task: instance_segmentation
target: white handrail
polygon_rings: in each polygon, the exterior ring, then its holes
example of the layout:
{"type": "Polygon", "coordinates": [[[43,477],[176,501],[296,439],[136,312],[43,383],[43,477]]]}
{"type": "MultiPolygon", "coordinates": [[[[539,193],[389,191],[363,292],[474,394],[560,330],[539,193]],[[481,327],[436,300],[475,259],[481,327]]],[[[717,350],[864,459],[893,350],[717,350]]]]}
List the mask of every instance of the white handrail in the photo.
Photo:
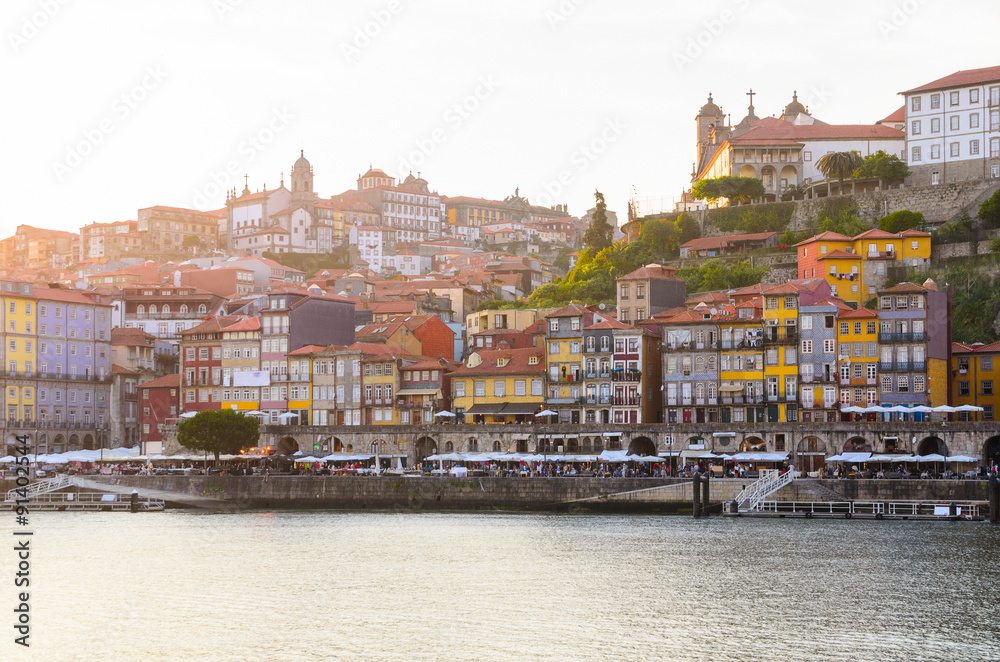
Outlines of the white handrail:
{"type": "Polygon", "coordinates": [[[69,476],[61,474],[53,478],[34,482],[25,488],[17,488],[10,490],[6,493],[5,501],[9,502],[24,498],[30,498],[36,495],[51,492],[62,488],[70,484],[71,480],[69,476]]]}
{"type": "Polygon", "coordinates": [[[764,498],[792,482],[795,478],[794,466],[790,466],[784,473],[769,475],[744,488],[735,499],[738,505],[738,511],[745,512],[756,510],[764,498]]]}

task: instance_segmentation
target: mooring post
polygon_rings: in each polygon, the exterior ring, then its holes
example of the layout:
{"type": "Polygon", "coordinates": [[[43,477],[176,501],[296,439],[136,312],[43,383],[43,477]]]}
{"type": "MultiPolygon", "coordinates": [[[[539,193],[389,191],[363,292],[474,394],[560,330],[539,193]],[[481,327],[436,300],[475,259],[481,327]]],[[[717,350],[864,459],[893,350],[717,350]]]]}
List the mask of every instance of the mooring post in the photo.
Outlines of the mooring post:
{"type": "Polygon", "coordinates": [[[998,481],[998,477],[994,475],[988,480],[989,494],[990,522],[995,524],[1000,523],[1000,481],[998,481]]]}
{"type": "Polygon", "coordinates": [[[135,513],[139,512],[139,495],[136,489],[131,493],[130,506],[130,512],[135,513]]]}
{"type": "Polygon", "coordinates": [[[949,505],[949,518],[956,518],[958,514],[958,507],[956,502],[952,501],[949,505]]]}
{"type": "Polygon", "coordinates": [[[709,516],[710,500],[710,490],[709,485],[710,481],[710,477],[707,473],[702,480],[702,505],[705,516],[709,516]]]}
{"type": "Polygon", "coordinates": [[[700,518],[701,514],[701,481],[702,479],[700,473],[696,472],[693,477],[693,518],[700,518]]]}

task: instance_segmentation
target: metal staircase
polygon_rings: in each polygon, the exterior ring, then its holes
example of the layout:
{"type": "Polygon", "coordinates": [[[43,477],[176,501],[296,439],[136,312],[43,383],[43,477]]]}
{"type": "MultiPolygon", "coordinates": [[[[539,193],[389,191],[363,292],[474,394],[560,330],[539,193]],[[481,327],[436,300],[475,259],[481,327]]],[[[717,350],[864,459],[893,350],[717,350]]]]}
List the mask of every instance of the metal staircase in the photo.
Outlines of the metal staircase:
{"type": "Polygon", "coordinates": [[[9,502],[25,498],[30,499],[37,495],[49,493],[71,485],[73,480],[67,475],[58,475],[53,478],[35,481],[25,488],[17,488],[10,490],[6,493],[5,501],[9,502]]]}
{"type": "Polygon", "coordinates": [[[774,470],[762,476],[759,480],[742,490],[736,497],[737,508],[739,512],[749,512],[757,510],[762,500],[795,480],[795,474],[794,467],[790,466],[784,473],[774,470]]]}

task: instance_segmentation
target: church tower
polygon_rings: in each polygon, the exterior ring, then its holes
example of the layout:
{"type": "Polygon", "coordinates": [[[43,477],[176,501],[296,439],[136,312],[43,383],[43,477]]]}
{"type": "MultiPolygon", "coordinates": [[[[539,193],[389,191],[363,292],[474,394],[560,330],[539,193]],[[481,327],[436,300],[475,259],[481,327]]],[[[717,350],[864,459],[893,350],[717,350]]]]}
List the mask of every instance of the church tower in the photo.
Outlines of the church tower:
{"type": "Polygon", "coordinates": [[[729,129],[725,123],[725,115],[720,107],[715,104],[709,92],[708,101],[700,110],[696,118],[697,128],[697,137],[696,158],[692,177],[696,176],[701,170],[709,158],[715,153],[717,146],[723,142],[729,135],[729,129]]]}
{"type": "Polygon", "coordinates": [[[304,150],[300,150],[300,156],[293,165],[291,176],[291,186],[292,200],[305,202],[314,200],[316,196],[313,185],[313,170],[310,163],[304,156],[304,150]]]}

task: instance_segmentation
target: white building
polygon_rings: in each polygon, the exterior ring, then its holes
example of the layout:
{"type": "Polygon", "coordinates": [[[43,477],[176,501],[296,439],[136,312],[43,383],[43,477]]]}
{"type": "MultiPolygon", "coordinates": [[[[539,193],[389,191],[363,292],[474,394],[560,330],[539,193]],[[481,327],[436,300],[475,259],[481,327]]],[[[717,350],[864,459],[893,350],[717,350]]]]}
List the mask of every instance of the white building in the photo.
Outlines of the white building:
{"type": "Polygon", "coordinates": [[[396,273],[407,276],[416,276],[430,273],[433,261],[431,256],[424,256],[412,251],[406,250],[400,250],[394,255],[385,256],[383,262],[383,266],[387,269],[391,267],[395,269],[396,273]]]}
{"type": "Polygon", "coordinates": [[[1000,66],[958,72],[901,93],[905,99],[906,127],[906,159],[913,174],[908,181],[917,186],[1000,177],[1000,66]]]}
{"type": "Polygon", "coordinates": [[[373,271],[380,272],[387,266],[386,257],[395,255],[396,232],[393,228],[365,225],[354,225],[350,232],[350,244],[357,246],[359,257],[366,262],[373,271]]]}

